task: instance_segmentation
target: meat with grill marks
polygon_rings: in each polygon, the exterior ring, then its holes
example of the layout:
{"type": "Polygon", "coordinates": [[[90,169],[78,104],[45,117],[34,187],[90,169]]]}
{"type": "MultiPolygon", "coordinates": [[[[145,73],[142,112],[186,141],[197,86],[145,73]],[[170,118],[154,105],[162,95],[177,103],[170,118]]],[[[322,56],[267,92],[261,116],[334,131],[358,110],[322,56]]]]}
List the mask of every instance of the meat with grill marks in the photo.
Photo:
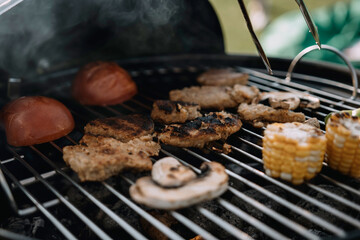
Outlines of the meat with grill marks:
{"type": "Polygon", "coordinates": [[[201,107],[197,104],[178,101],[162,100],[158,100],[153,103],[153,108],[151,113],[151,117],[154,121],[167,124],[174,123],[184,123],[185,121],[192,120],[198,117],[200,117],[203,115],[199,111],[201,107]]]}
{"type": "Polygon", "coordinates": [[[121,117],[117,117],[95,120],[89,123],[85,127],[85,134],[78,145],[72,146],[67,146],[63,148],[63,159],[78,175],[81,181],[102,181],[125,170],[134,171],[144,171],[151,170],[152,166],[152,162],[150,156],[158,155],[160,148],[159,143],[153,141],[154,124],[149,117],[137,114],[121,117]]]}
{"type": "Polygon", "coordinates": [[[154,124],[152,120],[149,116],[145,115],[137,114],[133,114],[119,117],[114,117],[101,119],[97,119],[90,122],[86,125],[84,129],[86,133],[98,136],[112,137],[123,142],[126,142],[138,137],[145,136],[154,133],[154,124]]]}
{"type": "Polygon", "coordinates": [[[202,117],[199,117],[192,121],[182,124],[176,124],[166,125],[162,131],[157,134],[158,139],[165,144],[180,147],[192,147],[203,148],[205,144],[213,141],[222,139],[223,140],[227,139],[230,135],[240,130],[242,124],[240,119],[235,115],[230,113],[222,112],[212,112],[202,117]]]}
{"type": "Polygon", "coordinates": [[[254,104],[248,105],[250,104],[242,103],[238,108],[238,112],[240,119],[250,123],[255,127],[259,127],[258,128],[266,126],[269,123],[280,122],[278,123],[293,122],[305,122],[305,116],[303,113],[295,112],[283,109],[275,109],[271,107],[260,104],[254,104]]]}
{"type": "Polygon", "coordinates": [[[79,145],[64,147],[63,152],[64,161],[77,173],[81,181],[102,181],[124,170],[137,171],[137,172],[151,170],[152,168],[152,162],[148,156],[157,155],[160,149],[160,145],[147,136],[139,138],[136,138],[125,143],[113,138],[85,134],[81,140],[79,145]]]}
{"type": "Polygon", "coordinates": [[[236,84],[246,85],[248,81],[248,74],[246,73],[235,72],[234,70],[227,68],[225,69],[211,69],[205,72],[198,76],[197,81],[198,83],[202,85],[215,86],[233,86],[236,84]]]}
{"type": "Polygon", "coordinates": [[[175,101],[181,101],[194,103],[199,104],[202,109],[215,109],[222,110],[226,108],[232,108],[236,107],[241,103],[249,103],[259,95],[259,90],[254,86],[249,87],[238,84],[232,87],[228,86],[194,86],[186,88],[179,90],[172,90],[169,94],[170,100],[175,101]]]}

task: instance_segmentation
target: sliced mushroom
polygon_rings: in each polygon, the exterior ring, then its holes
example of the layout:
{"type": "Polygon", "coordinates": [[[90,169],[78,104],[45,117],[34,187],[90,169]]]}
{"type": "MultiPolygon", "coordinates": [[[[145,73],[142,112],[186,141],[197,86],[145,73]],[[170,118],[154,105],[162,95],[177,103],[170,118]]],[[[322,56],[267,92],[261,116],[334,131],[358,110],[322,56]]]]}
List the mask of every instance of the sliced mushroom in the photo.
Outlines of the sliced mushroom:
{"type": "Polygon", "coordinates": [[[310,95],[306,93],[296,92],[297,93],[287,92],[265,92],[261,94],[259,98],[255,100],[255,103],[262,102],[268,100],[270,106],[274,108],[277,108],[293,110],[297,108],[297,107],[306,108],[310,108],[314,109],[319,107],[320,106],[320,102],[319,98],[310,95]]]}
{"type": "Polygon", "coordinates": [[[315,109],[320,107],[320,102],[319,98],[315,97],[305,93],[299,93],[300,103],[300,107],[303,108],[310,108],[315,109]]]}
{"type": "Polygon", "coordinates": [[[260,98],[260,102],[267,100],[268,100],[271,107],[276,108],[287,109],[292,110],[296,109],[299,105],[300,104],[300,100],[297,96],[296,94],[288,92],[266,92],[261,94],[260,98]]]}
{"type": "Polygon", "coordinates": [[[196,178],[196,174],[189,168],[179,163],[175,158],[171,157],[166,157],[156,162],[153,166],[151,175],[154,182],[155,182],[163,187],[177,187],[181,186],[190,181],[196,178]]]}
{"type": "Polygon", "coordinates": [[[201,168],[202,173],[194,179],[188,182],[184,186],[169,188],[163,187],[156,183],[154,181],[150,176],[138,179],[134,185],[130,187],[130,195],[132,199],[141,204],[143,204],[149,207],[159,209],[166,209],[166,210],[183,208],[206,200],[210,200],[219,196],[226,191],[228,184],[228,175],[226,174],[224,166],[216,162],[202,163],[201,168]]]}

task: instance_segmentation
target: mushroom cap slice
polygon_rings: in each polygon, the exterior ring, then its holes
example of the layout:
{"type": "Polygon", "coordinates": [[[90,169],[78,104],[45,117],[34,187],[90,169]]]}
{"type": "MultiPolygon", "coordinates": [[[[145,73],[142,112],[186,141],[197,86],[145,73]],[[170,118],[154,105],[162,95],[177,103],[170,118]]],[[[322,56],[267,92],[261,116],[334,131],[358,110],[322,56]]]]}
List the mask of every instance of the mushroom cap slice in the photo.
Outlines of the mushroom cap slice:
{"type": "Polygon", "coordinates": [[[288,92],[264,92],[266,93],[262,93],[260,97],[260,101],[264,101],[268,99],[270,106],[276,109],[277,108],[293,110],[297,108],[298,107],[300,103],[300,99],[299,98],[296,94],[288,92]]]}
{"type": "Polygon", "coordinates": [[[255,103],[262,102],[268,100],[269,103],[271,107],[275,108],[279,108],[293,110],[297,108],[297,107],[306,108],[310,108],[315,109],[319,107],[320,107],[320,102],[319,98],[310,95],[310,94],[299,92],[265,92],[261,94],[259,98],[254,100],[255,103]]]}
{"type": "Polygon", "coordinates": [[[305,93],[303,93],[298,95],[300,99],[300,107],[303,108],[310,108],[315,109],[320,107],[320,99],[318,98],[305,93]]]}
{"type": "Polygon", "coordinates": [[[196,178],[196,174],[188,167],[178,162],[175,158],[171,157],[166,157],[156,162],[153,166],[151,174],[152,176],[152,180],[163,187],[177,187],[181,186],[190,181],[196,178]]]}
{"type": "Polygon", "coordinates": [[[216,162],[206,162],[201,165],[202,174],[195,179],[180,187],[176,188],[165,188],[158,185],[149,177],[145,177],[138,179],[134,185],[130,187],[130,195],[132,199],[139,203],[152,208],[169,210],[173,209],[177,209],[190,206],[201,202],[205,200],[210,200],[219,196],[227,190],[228,184],[228,175],[226,174],[224,166],[216,162]]]}

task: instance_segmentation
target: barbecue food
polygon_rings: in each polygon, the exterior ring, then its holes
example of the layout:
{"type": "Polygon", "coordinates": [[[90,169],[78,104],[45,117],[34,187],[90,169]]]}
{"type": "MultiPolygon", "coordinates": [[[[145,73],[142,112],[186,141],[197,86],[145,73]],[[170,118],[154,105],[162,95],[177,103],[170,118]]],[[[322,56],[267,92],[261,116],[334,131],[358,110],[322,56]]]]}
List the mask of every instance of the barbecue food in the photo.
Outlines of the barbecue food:
{"type": "Polygon", "coordinates": [[[127,116],[93,120],[85,126],[85,134],[81,140],[79,145],[73,146],[68,146],[63,149],[63,157],[66,163],[78,174],[81,181],[102,181],[124,170],[141,171],[151,170],[152,164],[149,156],[159,155],[160,145],[153,141],[154,124],[148,116],[137,114],[127,116]]]}
{"type": "Polygon", "coordinates": [[[317,98],[305,93],[299,93],[301,92],[296,93],[288,92],[265,92],[260,94],[259,98],[254,101],[254,103],[262,102],[260,103],[262,103],[268,100],[270,106],[274,108],[279,108],[293,110],[299,107],[304,108],[310,108],[314,109],[320,107],[320,100],[317,98]]]}
{"type": "Polygon", "coordinates": [[[74,120],[69,110],[60,102],[51,98],[40,96],[33,96],[29,97],[22,97],[11,102],[4,106],[2,110],[2,119],[5,129],[8,144],[15,146],[25,146],[43,143],[57,139],[64,136],[72,131],[74,127],[74,120]]]}
{"type": "Polygon", "coordinates": [[[170,100],[175,101],[179,101],[190,102],[199,104],[202,109],[214,108],[215,109],[222,110],[226,108],[230,108],[237,107],[239,104],[244,102],[249,103],[255,98],[259,95],[259,90],[253,86],[249,87],[238,84],[232,87],[226,86],[194,86],[189,88],[185,88],[181,90],[173,90],[169,92],[170,100]]]}
{"type": "Polygon", "coordinates": [[[320,129],[314,127],[307,124],[299,123],[275,123],[268,126],[264,133],[263,144],[263,154],[264,168],[267,175],[274,177],[279,177],[294,184],[301,184],[306,179],[311,179],[321,170],[326,148],[326,138],[320,129]]]}
{"type": "Polygon", "coordinates": [[[135,83],[131,78],[127,71],[120,67],[116,63],[110,62],[94,62],[86,65],[78,72],[72,86],[72,94],[74,98],[84,105],[100,105],[102,106],[119,104],[133,97],[137,92],[137,87],[135,83]]]}
{"type": "Polygon", "coordinates": [[[217,140],[222,139],[224,140],[228,138],[228,136],[240,130],[242,124],[240,120],[236,115],[224,112],[212,112],[202,117],[196,118],[195,120],[182,124],[176,124],[166,125],[162,131],[157,134],[158,139],[162,142],[169,145],[180,147],[194,147],[203,148],[206,143],[217,140]]]}
{"type": "Polygon", "coordinates": [[[124,170],[141,171],[147,171],[152,169],[152,162],[148,156],[157,155],[160,149],[159,144],[153,142],[151,137],[146,136],[140,138],[136,138],[125,143],[113,138],[98,136],[98,137],[87,134],[85,134],[81,140],[79,145],[63,147],[63,159],[78,175],[81,181],[102,181],[124,170]]]}
{"type": "Polygon", "coordinates": [[[302,113],[293,112],[288,110],[282,109],[274,109],[268,106],[260,104],[254,104],[248,105],[250,104],[242,103],[238,108],[238,112],[240,119],[246,121],[250,123],[255,127],[264,127],[269,123],[278,122],[282,123],[289,122],[305,122],[305,115],[302,113]]]}
{"type": "Polygon", "coordinates": [[[202,85],[217,86],[233,86],[236,84],[246,85],[248,81],[248,74],[244,73],[236,72],[234,70],[230,69],[226,68],[228,69],[211,69],[203,73],[197,78],[197,82],[202,85]]]}
{"type": "Polygon", "coordinates": [[[127,142],[132,139],[151,134],[154,132],[154,124],[150,117],[145,115],[137,114],[128,115],[119,117],[114,117],[102,119],[97,119],[90,122],[86,125],[84,129],[86,133],[98,136],[112,137],[123,142],[127,142]]]}
{"type": "MultiPolygon", "coordinates": [[[[155,183],[151,177],[149,176],[138,179],[135,184],[130,187],[130,195],[132,199],[139,203],[152,208],[169,210],[187,207],[201,202],[206,200],[210,200],[219,196],[226,191],[228,184],[228,175],[227,175],[224,167],[220,164],[216,162],[204,162],[200,168],[202,173],[197,177],[192,180],[188,181],[181,186],[170,188],[162,185],[162,182],[155,183]]],[[[173,167],[177,167],[181,163],[177,162],[173,167]]],[[[172,174],[170,168],[168,174],[172,174]]]]}
{"type": "Polygon", "coordinates": [[[164,187],[179,187],[196,178],[196,175],[190,168],[183,165],[173,157],[164,157],[161,161],[157,161],[153,166],[151,177],[154,182],[164,187]]]}
{"type": "Polygon", "coordinates": [[[336,113],[331,115],[326,125],[327,149],[327,160],[330,167],[341,172],[341,173],[349,175],[356,178],[360,178],[360,117],[356,116],[351,116],[351,114],[347,112],[342,112],[340,113],[336,113]]]}
{"type": "Polygon", "coordinates": [[[315,127],[320,129],[320,124],[318,119],[316,118],[309,118],[308,120],[304,121],[304,123],[315,127]]]}
{"type": "Polygon", "coordinates": [[[153,108],[151,114],[151,118],[155,121],[167,124],[174,123],[184,123],[185,121],[192,120],[198,117],[200,117],[203,115],[199,111],[201,107],[197,104],[181,102],[181,101],[158,100],[153,103],[153,108]]]}

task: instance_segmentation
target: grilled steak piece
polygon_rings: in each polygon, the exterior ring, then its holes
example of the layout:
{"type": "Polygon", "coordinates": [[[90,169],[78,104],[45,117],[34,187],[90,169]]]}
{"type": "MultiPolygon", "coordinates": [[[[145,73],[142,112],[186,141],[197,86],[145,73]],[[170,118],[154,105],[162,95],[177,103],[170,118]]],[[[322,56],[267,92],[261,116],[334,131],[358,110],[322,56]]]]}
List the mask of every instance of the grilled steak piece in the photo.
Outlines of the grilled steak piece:
{"type": "Polygon", "coordinates": [[[305,116],[303,113],[293,112],[288,110],[282,109],[274,109],[271,107],[260,104],[250,104],[242,103],[238,108],[238,112],[240,119],[246,121],[250,123],[255,127],[263,127],[270,123],[277,122],[281,123],[290,122],[305,122],[305,116]]]}
{"type": "Polygon", "coordinates": [[[158,139],[162,142],[169,145],[181,147],[194,147],[203,148],[206,143],[217,140],[222,139],[224,140],[228,138],[228,136],[240,130],[242,124],[240,120],[236,115],[224,112],[213,112],[201,117],[199,117],[192,121],[188,122],[184,124],[176,124],[166,125],[164,129],[158,134],[158,139]]]}
{"type": "Polygon", "coordinates": [[[90,122],[86,125],[84,129],[86,133],[98,136],[112,137],[123,142],[127,142],[135,138],[148,135],[154,133],[154,124],[150,117],[145,115],[137,114],[133,114],[125,116],[118,117],[114,117],[102,119],[97,119],[90,122]]]}
{"type": "Polygon", "coordinates": [[[234,70],[230,69],[211,69],[207,71],[198,76],[197,81],[198,83],[202,85],[215,86],[233,86],[236,84],[246,85],[248,81],[248,74],[244,73],[236,72],[234,70]]]}
{"type": "Polygon", "coordinates": [[[151,136],[145,136],[131,140],[125,143],[112,138],[100,136],[97,137],[86,133],[81,140],[79,145],[63,147],[63,158],[68,165],[77,173],[81,181],[102,181],[124,170],[139,171],[144,171],[151,170],[152,166],[152,162],[148,156],[157,155],[160,149],[160,145],[152,140],[151,136]]]}
{"type": "Polygon", "coordinates": [[[178,101],[158,100],[153,103],[153,108],[151,114],[151,118],[155,121],[168,124],[173,123],[183,123],[188,120],[192,120],[198,117],[200,117],[203,115],[199,111],[201,107],[197,104],[178,101]]]}
{"type": "Polygon", "coordinates": [[[170,100],[174,101],[178,101],[191,102],[199,104],[202,109],[212,108],[222,110],[225,108],[230,108],[237,107],[239,104],[244,102],[249,103],[259,94],[259,90],[255,86],[249,87],[238,84],[232,87],[226,86],[194,86],[189,88],[185,88],[181,90],[172,90],[169,94],[170,100]]]}

